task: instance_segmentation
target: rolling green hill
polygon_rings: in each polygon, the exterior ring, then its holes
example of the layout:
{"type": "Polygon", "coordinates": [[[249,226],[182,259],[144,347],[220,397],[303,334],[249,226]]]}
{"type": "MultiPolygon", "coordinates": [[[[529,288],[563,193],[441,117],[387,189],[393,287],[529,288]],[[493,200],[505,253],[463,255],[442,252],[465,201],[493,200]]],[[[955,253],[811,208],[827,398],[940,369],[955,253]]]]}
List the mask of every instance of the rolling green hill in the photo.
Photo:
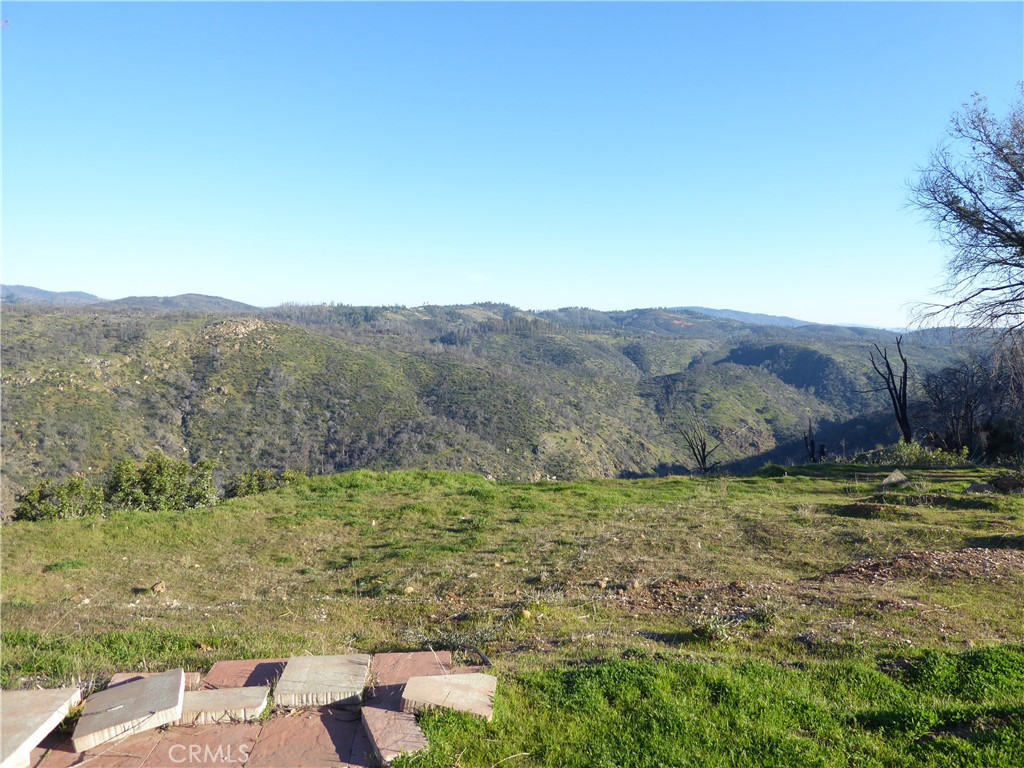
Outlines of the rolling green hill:
{"type": "MultiPolygon", "coordinates": [[[[791,328],[754,325],[692,312],[653,309],[606,313],[576,307],[534,314],[501,304],[443,307],[286,306],[256,312],[226,313],[224,300],[208,300],[209,311],[152,311],[110,302],[94,307],[4,306],[3,311],[3,464],[5,505],[28,484],[78,473],[99,478],[116,459],[159,449],[172,456],[215,459],[223,478],[256,467],[326,473],[359,467],[448,469],[515,479],[634,476],[661,472],[688,463],[678,428],[695,406],[723,445],[716,458],[750,464],[802,458],[801,434],[811,418],[833,446],[845,439],[848,451],[894,440],[896,434],[884,416],[885,402],[871,393],[867,356],[872,343],[893,343],[885,332],[820,326],[791,328]]],[[[909,334],[904,345],[916,370],[938,367],[955,354],[946,337],[909,334]]]]}

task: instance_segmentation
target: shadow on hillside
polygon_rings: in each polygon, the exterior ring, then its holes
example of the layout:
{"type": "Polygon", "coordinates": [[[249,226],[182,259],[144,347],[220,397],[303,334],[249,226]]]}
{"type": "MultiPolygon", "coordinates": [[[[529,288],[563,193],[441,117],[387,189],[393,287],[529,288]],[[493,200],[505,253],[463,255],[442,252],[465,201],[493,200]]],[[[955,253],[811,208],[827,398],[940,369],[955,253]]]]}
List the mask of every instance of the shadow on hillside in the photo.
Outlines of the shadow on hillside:
{"type": "Polygon", "coordinates": [[[618,475],[618,479],[633,480],[677,476],[687,476],[693,474],[685,465],[678,463],[668,463],[662,462],[655,467],[652,471],[646,472],[638,472],[627,470],[622,471],[618,475]]]}

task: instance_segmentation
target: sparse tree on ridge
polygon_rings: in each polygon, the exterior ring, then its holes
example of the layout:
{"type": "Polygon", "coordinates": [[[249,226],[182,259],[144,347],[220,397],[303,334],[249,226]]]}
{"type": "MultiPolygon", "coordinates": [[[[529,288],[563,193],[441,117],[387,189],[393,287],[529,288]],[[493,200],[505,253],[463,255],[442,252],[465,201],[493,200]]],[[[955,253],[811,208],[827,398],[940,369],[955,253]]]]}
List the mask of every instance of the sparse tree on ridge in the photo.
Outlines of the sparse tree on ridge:
{"type": "Polygon", "coordinates": [[[710,441],[714,440],[709,427],[705,420],[693,411],[680,431],[684,441],[698,471],[705,476],[711,473],[721,462],[711,460],[711,456],[722,444],[716,440],[713,446],[710,441]]]}
{"type": "Polygon", "coordinates": [[[947,316],[977,327],[993,327],[1007,334],[1024,333],[1024,83],[1020,83],[1021,95],[1004,118],[991,115],[986,100],[978,95],[952,118],[948,133],[951,143],[944,143],[934,150],[928,163],[921,170],[919,179],[910,185],[910,201],[935,225],[940,240],[950,249],[945,292],[950,302],[923,308],[924,319],[947,316]]]}
{"type": "MultiPolygon", "coordinates": [[[[894,411],[894,415],[901,432],[903,442],[909,444],[913,442],[913,432],[910,425],[908,409],[908,374],[909,368],[908,361],[901,348],[902,336],[897,336],[896,346],[902,367],[901,373],[897,375],[888,356],[887,348],[880,348],[874,343],[874,352],[869,353],[870,362],[875,372],[882,380],[884,389],[888,394],[894,411]],[[874,357],[877,351],[878,358],[874,357]]],[[[880,392],[882,388],[874,390],[880,392]]]]}

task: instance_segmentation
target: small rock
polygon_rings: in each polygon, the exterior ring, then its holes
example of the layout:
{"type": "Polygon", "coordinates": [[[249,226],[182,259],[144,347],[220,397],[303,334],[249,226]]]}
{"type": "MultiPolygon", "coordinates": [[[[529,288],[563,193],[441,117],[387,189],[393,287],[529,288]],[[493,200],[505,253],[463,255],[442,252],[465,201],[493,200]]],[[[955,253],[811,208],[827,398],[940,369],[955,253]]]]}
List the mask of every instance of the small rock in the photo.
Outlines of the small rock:
{"type": "Polygon", "coordinates": [[[166,584],[161,580],[152,585],[151,590],[154,594],[159,594],[165,592],[167,588],[166,584]]]}
{"type": "Polygon", "coordinates": [[[909,484],[910,482],[906,475],[896,468],[892,473],[884,479],[881,485],[883,489],[902,486],[909,484]]]}
{"type": "Polygon", "coordinates": [[[596,579],[595,584],[598,588],[603,589],[607,588],[609,581],[607,578],[601,578],[597,580],[596,579]]]}
{"type": "Polygon", "coordinates": [[[991,484],[1002,493],[1020,493],[1024,492],[1024,480],[1010,475],[1005,475],[994,479],[991,484]]]}
{"type": "Polygon", "coordinates": [[[964,493],[975,494],[989,494],[994,493],[996,489],[994,485],[987,483],[974,483],[964,491],[964,493]]]}
{"type": "Polygon", "coordinates": [[[468,578],[473,579],[479,578],[480,574],[475,572],[468,574],[468,578]]]}
{"type": "Polygon", "coordinates": [[[410,595],[414,593],[415,592],[415,588],[411,586],[407,586],[404,590],[405,595],[410,595]]]}

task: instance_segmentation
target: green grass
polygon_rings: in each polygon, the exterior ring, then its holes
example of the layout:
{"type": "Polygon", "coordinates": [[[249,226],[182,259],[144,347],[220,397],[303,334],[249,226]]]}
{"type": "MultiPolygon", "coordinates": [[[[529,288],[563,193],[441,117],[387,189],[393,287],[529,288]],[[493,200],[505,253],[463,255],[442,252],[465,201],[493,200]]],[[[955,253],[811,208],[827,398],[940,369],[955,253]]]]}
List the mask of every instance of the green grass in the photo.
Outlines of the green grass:
{"type": "Polygon", "coordinates": [[[626,658],[520,674],[499,689],[495,721],[489,725],[454,714],[431,715],[424,724],[434,748],[424,757],[406,758],[399,766],[495,765],[503,759],[515,765],[588,766],[838,766],[858,765],[975,766],[1017,766],[1024,757],[1024,690],[1020,670],[1024,668],[1024,647],[1009,647],[958,654],[936,653],[910,661],[911,671],[938,663],[966,672],[964,684],[938,690],[919,679],[898,680],[863,662],[819,662],[797,669],[758,660],[720,662],[667,660],[626,653],[626,658]]]}
{"type": "Polygon", "coordinates": [[[102,518],[5,525],[2,543],[3,687],[54,686],[76,681],[100,687],[114,671],[206,668],[219,659],[436,648],[463,654],[476,647],[493,659],[500,680],[495,719],[490,725],[451,714],[424,718],[432,748],[406,765],[777,765],[1020,765],[1024,706],[1024,556],[1024,497],[962,495],[986,473],[972,468],[909,471],[911,486],[890,493],[879,490],[889,467],[789,467],[777,476],[522,484],[440,472],[351,472],[187,512],[118,513],[102,518]]]}

